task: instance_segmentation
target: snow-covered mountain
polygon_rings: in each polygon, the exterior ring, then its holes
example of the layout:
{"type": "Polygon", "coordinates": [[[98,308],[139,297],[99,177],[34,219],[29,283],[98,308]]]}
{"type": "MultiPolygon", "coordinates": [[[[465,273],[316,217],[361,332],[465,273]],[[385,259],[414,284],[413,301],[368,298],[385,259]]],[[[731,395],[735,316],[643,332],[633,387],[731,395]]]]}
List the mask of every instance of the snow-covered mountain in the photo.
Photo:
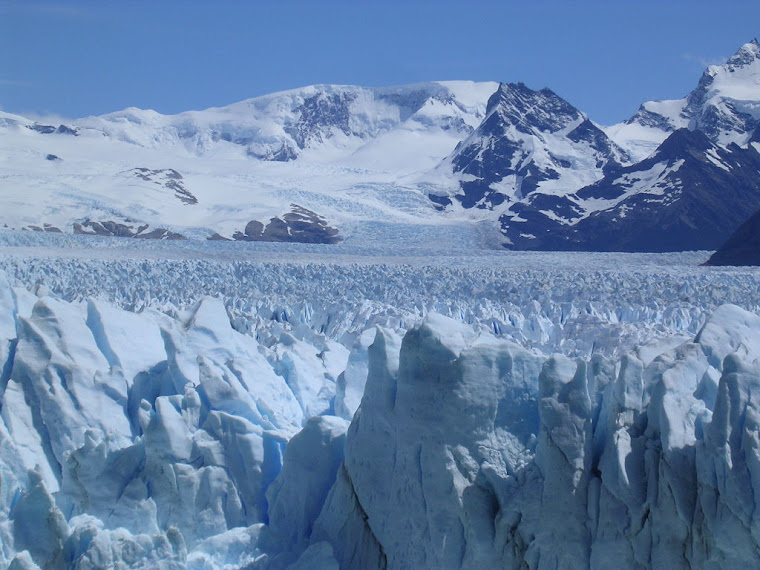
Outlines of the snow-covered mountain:
{"type": "Polygon", "coordinates": [[[545,234],[526,240],[517,235],[521,226],[530,226],[529,221],[512,223],[508,228],[515,236],[513,241],[523,249],[623,251],[654,251],[711,250],[727,239],[737,227],[737,222],[749,218],[760,206],[760,154],[753,148],[742,148],[732,143],[727,149],[710,141],[701,130],[679,129],[670,135],[651,156],[636,164],[619,169],[595,183],[577,191],[568,198],[586,205],[593,205],[596,210],[571,225],[547,222],[545,234]]]}
{"type": "Polygon", "coordinates": [[[330,85],[318,85],[251,99],[225,107],[184,113],[174,116],[163,116],[152,111],[133,109],[80,121],[81,127],[99,131],[109,137],[147,147],[158,148],[170,145],[180,145],[201,155],[213,152],[216,143],[225,142],[241,147],[248,156],[267,161],[289,161],[304,157],[320,160],[330,160],[353,153],[370,141],[404,126],[402,130],[415,133],[424,138],[423,131],[438,129],[467,134],[477,123],[482,113],[482,100],[492,89],[492,85],[461,82],[443,82],[388,88],[370,88],[330,85]]]}
{"type": "Polygon", "coordinates": [[[485,118],[475,132],[462,142],[448,159],[453,174],[461,178],[461,192],[454,196],[463,208],[495,208],[504,203],[520,202],[536,192],[546,196],[561,194],[563,188],[584,186],[601,178],[605,170],[628,158],[611,140],[582,113],[548,89],[534,91],[522,84],[502,84],[489,100],[485,118]]]}
{"type": "MultiPolygon", "coordinates": [[[[553,157],[568,145],[548,139],[545,130],[561,131],[562,122],[548,123],[535,110],[548,111],[552,121],[563,117],[555,102],[533,101],[529,110],[503,114],[497,144],[482,138],[484,151],[474,150],[492,166],[482,173],[469,166],[464,170],[457,197],[461,203],[475,187],[489,196],[489,204],[505,204],[493,210],[510,245],[516,249],[658,251],[717,248],[745,219],[760,208],[760,153],[756,142],[760,120],[760,43],[753,41],[745,45],[723,65],[708,67],[696,89],[683,100],[646,103],[628,122],[604,130],[609,138],[587,120],[586,138],[576,141],[576,148],[564,165],[588,177],[562,175],[562,163],[553,157]],[[510,180],[498,178],[509,164],[519,164],[530,183],[525,191],[525,183],[519,175],[510,180]],[[513,133],[533,131],[514,148],[513,133]]],[[[579,136],[572,130],[567,136],[579,136]]]]}
{"type": "Polygon", "coordinates": [[[402,240],[427,233],[425,228],[455,225],[489,224],[495,229],[487,245],[517,249],[662,250],[716,248],[752,213],[760,208],[757,165],[760,112],[760,44],[752,40],[722,65],[708,67],[694,91],[681,100],[646,102],[630,120],[605,129],[549,89],[535,91],[522,84],[443,82],[386,88],[320,85],[269,95],[218,108],[167,116],[148,110],[130,109],[103,116],[47,124],[0,112],[0,222],[9,228],[162,239],[212,239],[366,243],[372,238],[366,227],[381,224],[402,240]],[[709,213],[719,201],[719,220],[709,213]]]}
{"type": "Polygon", "coordinates": [[[424,194],[404,183],[405,176],[431,169],[480,123],[496,83],[444,82],[389,88],[314,86],[252,99],[225,107],[165,116],[150,110],[129,109],[100,117],[90,117],[58,125],[46,125],[8,114],[0,114],[0,198],[3,224],[9,227],[144,237],[247,238],[329,242],[349,236],[352,222],[384,220],[391,222],[429,223],[436,210],[424,194]],[[303,231],[308,224],[316,231],[303,231]]]}
{"type": "Polygon", "coordinates": [[[695,90],[681,100],[651,101],[643,104],[634,116],[623,123],[609,127],[606,131],[616,142],[625,148],[637,159],[643,159],[673,131],[683,128],[703,131],[714,143],[725,146],[733,142],[740,146],[745,146],[760,123],[760,105],[758,93],[760,89],[760,44],[756,39],[744,45],[722,65],[710,65],[703,74],[695,90]]]}

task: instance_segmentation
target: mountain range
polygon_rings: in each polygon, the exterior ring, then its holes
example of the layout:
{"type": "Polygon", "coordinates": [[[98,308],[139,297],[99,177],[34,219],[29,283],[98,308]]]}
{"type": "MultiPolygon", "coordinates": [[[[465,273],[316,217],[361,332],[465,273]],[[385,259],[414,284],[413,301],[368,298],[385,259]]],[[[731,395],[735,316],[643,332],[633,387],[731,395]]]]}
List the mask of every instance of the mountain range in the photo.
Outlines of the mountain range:
{"type": "Polygon", "coordinates": [[[217,108],[169,115],[133,108],[107,115],[73,120],[39,121],[0,112],[0,224],[6,228],[143,238],[364,243],[377,237],[372,229],[380,225],[412,241],[430,226],[492,226],[487,246],[526,250],[659,251],[717,249],[760,205],[760,44],[753,39],[721,65],[707,67],[693,92],[678,100],[645,102],[628,121],[604,128],[550,89],[533,90],[521,83],[438,82],[385,88],[321,85],[272,94],[217,108]]]}

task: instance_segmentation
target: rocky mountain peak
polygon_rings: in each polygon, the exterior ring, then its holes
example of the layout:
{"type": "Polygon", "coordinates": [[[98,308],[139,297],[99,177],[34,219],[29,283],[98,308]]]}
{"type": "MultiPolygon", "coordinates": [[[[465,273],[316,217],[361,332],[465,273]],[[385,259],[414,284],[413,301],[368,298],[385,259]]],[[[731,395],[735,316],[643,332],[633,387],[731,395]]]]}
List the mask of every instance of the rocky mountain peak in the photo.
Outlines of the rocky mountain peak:
{"type": "Polygon", "coordinates": [[[500,121],[512,125],[522,132],[539,131],[552,132],[565,128],[570,122],[586,117],[579,110],[547,88],[536,91],[532,90],[523,83],[500,84],[499,88],[489,100],[487,107],[487,113],[499,112],[500,121]]]}
{"type": "Polygon", "coordinates": [[[743,67],[752,64],[755,60],[760,59],[760,44],[756,38],[740,47],[738,51],[726,61],[725,67],[730,68],[743,67]]]}
{"type": "Polygon", "coordinates": [[[701,77],[696,89],[689,94],[688,101],[690,107],[699,106],[703,105],[706,101],[710,92],[720,88],[720,83],[725,83],[729,77],[731,82],[736,82],[736,77],[732,77],[737,71],[746,70],[754,64],[760,57],[760,46],[754,41],[747,43],[740,47],[734,55],[729,58],[721,65],[709,65],[701,77]]]}
{"type": "Polygon", "coordinates": [[[463,207],[505,211],[534,193],[553,196],[549,200],[553,205],[543,205],[541,209],[548,210],[556,206],[556,198],[600,179],[609,168],[619,164],[626,154],[580,111],[550,89],[532,90],[523,83],[502,83],[489,99],[486,117],[477,129],[459,145],[448,159],[455,175],[461,177],[459,193],[453,195],[463,207]]]}
{"type": "Polygon", "coordinates": [[[631,152],[639,146],[643,152],[632,152],[642,159],[653,149],[653,143],[660,144],[672,131],[682,128],[703,131],[712,142],[724,146],[734,143],[744,147],[760,121],[760,45],[756,39],[743,45],[724,64],[710,66],[705,69],[695,89],[682,99],[674,100],[650,101],[643,104],[632,118],[624,123],[607,129],[616,142],[631,152]]]}

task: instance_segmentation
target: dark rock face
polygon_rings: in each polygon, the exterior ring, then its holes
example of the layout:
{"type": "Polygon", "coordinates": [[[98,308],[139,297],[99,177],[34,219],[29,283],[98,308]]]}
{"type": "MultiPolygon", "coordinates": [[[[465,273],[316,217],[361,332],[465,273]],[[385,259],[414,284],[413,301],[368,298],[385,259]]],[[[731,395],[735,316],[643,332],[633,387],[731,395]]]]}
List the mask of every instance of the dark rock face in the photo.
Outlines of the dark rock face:
{"type": "Polygon", "coordinates": [[[732,236],[711,256],[705,265],[722,266],[760,266],[760,210],[742,224],[732,236]]]}
{"type": "Polygon", "coordinates": [[[199,203],[197,199],[184,185],[184,180],[182,175],[174,169],[165,169],[153,170],[146,168],[136,168],[128,172],[138,178],[175,192],[174,196],[185,204],[192,205],[199,203]]]}
{"type": "Polygon", "coordinates": [[[29,125],[27,128],[41,134],[65,134],[67,135],[78,136],[78,129],[76,128],[69,127],[65,125],[60,125],[57,127],[50,125],[45,125],[37,123],[32,124],[34,125],[29,125]]]}
{"type": "Polygon", "coordinates": [[[671,132],[675,130],[670,120],[659,113],[653,112],[647,109],[642,105],[634,115],[624,123],[628,124],[639,124],[645,127],[647,127],[661,130],[665,132],[671,132]]]}
{"type": "Polygon", "coordinates": [[[298,156],[297,151],[289,145],[284,143],[275,150],[269,149],[265,152],[258,152],[249,147],[246,151],[246,153],[249,157],[266,161],[285,162],[295,160],[298,156]]]}
{"type": "Polygon", "coordinates": [[[716,249],[728,238],[741,222],[760,208],[760,154],[751,147],[745,149],[734,145],[724,148],[714,145],[703,132],[683,129],[674,132],[651,157],[635,165],[621,169],[593,185],[578,190],[575,195],[581,202],[590,199],[610,200],[610,208],[596,212],[572,225],[553,224],[548,220],[540,227],[543,232],[535,232],[536,216],[532,218],[521,211],[526,222],[508,221],[504,230],[518,249],[586,250],[591,251],[637,251],[654,252],[716,249]],[[529,233],[536,237],[528,240],[520,236],[529,233]]]}
{"type": "Polygon", "coordinates": [[[58,161],[62,160],[61,158],[56,155],[52,154],[47,154],[45,158],[49,161],[58,161]]]}
{"type": "Polygon", "coordinates": [[[434,203],[434,206],[437,210],[442,211],[448,206],[452,204],[451,198],[444,196],[440,196],[432,194],[428,194],[428,198],[434,203]]]}
{"type": "Polygon", "coordinates": [[[212,241],[233,241],[232,239],[228,238],[225,237],[215,232],[210,236],[207,237],[207,240],[212,241]]]}
{"type": "Polygon", "coordinates": [[[147,224],[138,226],[136,229],[135,226],[113,221],[102,221],[100,222],[87,220],[81,223],[73,223],[73,230],[75,234],[149,239],[185,240],[187,238],[181,234],[170,231],[164,228],[156,228],[150,231],[145,231],[150,228],[147,224]]]}
{"type": "Polygon", "coordinates": [[[546,140],[548,135],[563,138],[577,150],[591,156],[598,169],[616,167],[624,153],[607,136],[572,105],[548,89],[533,91],[521,83],[515,84],[502,84],[489,100],[486,117],[474,133],[457,146],[451,158],[453,172],[464,178],[460,184],[461,192],[454,197],[466,208],[492,209],[510,199],[523,200],[535,192],[542,182],[560,179],[562,170],[573,167],[568,159],[552,154],[546,140]],[[546,146],[549,160],[539,165],[533,158],[536,148],[546,146]],[[514,177],[507,191],[496,187],[509,177],[514,177]]]}
{"type": "Polygon", "coordinates": [[[78,136],[78,131],[76,128],[72,128],[65,125],[59,125],[55,132],[59,134],[65,134],[69,135],[78,136]]]}
{"type": "Polygon", "coordinates": [[[757,127],[753,133],[752,137],[751,137],[749,142],[752,143],[760,143],[760,126],[758,127],[757,127]]]}
{"type": "Polygon", "coordinates": [[[148,232],[143,231],[142,233],[138,233],[133,236],[134,238],[143,239],[154,239],[177,240],[183,240],[187,239],[184,235],[174,232],[168,230],[164,228],[157,228],[148,232]]]}
{"type": "Polygon", "coordinates": [[[306,148],[311,141],[320,142],[331,136],[331,130],[336,129],[347,135],[352,134],[349,123],[350,115],[350,105],[357,95],[353,93],[318,93],[306,99],[300,107],[300,116],[295,124],[285,128],[286,132],[291,136],[301,150],[306,148]]]}
{"type": "Polygon", "coordinates": [[[48,125],[43,125],[36,123],[27,127],[30,128],[29,129],[41,134],[50,134],[55,133],[56,127],[48,125]]]}
{"type": "Polygon", "coordinates": [[[77,223],[73,224],[74,232],[78,234],[86,234],[106,236],[125,237],[133,237],[136,233],[131,226],[111,221],[96,222],[88,220],[81,224],[77,223]]]}
{"type": "MultiPolygon", "coordinates": [[[[246,226],[244,232],[234,232],[233,239],[239,241],[260,241],[283,242],[314,243],[332,244],[339,243],[341,239],[338,235],[338,230],[328,225],[326,220],[314,212],[295,204],[291,204],[291,211],[282,217],[272,217],[266,226],[260,221],[252,220],[246,226]]],[[[216,234],[208,239],[226,239],[216,234]]]]}
{"type": "Polygon", "coordinates": [[[21,229],[41,232],[58,233],[64,233],[59,228],[52,225],[48,223],[44,223],[42,227],[34,225],[30,225],[21,229]]]}

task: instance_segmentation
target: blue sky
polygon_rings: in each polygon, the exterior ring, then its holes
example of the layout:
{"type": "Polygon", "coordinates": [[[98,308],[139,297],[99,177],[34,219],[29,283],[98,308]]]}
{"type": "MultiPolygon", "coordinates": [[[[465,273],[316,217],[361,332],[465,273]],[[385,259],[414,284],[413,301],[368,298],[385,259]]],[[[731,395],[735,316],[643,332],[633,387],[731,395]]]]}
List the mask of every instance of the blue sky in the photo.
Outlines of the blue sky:
{"type": "Polygon", "coordinates": [[[547,86],[604,125],[628,118],[644,100],[682,97],[695,86],[705,66],[725,59],[744,43],[760,35],[760,1],[562,1],[375,1],[221,1],[175,0],[49,2],[0,0],[0,110],[27,115],[53,114],[71,118],[110,112],[132,106],[172,113],[223,105],[262,94],[317,83],[393,85],[435,80],[462,79],[522,82],[535,89],[547,86]]]}

